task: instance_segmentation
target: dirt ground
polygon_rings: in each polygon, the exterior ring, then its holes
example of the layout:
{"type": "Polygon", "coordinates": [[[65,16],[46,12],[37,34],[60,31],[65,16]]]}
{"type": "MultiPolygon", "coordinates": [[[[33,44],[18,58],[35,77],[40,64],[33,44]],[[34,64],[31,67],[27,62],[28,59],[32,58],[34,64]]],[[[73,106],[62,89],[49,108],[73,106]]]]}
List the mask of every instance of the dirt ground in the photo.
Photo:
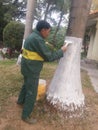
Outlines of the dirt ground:
{"type": "Polygon", "coordinates": [[[40,115],[38,116],[37,117],[38,122],[36,124],[32,125],[30,125],[26,123],[21,120],[21,115],[22,107],[21,107],[16,104],[17,98],[18,97],[10,97],[5,104],[3,108],[3,110],[1,114],[0,115],[0,130],[98,130],[98,96],[92,89],[92,91],[88,88],[84,90],[84,94],[86,94],[86,107],[82,117],[69,119],[64,118],[60,119],[56,119],[56,117],[51,118],[53,112],[50,113],[50,115],[46,116],[44,121],[43,117],[42,119],[42,114],[40,119],[40,115]],[[48,119],[49,118],[51,119],[48,119]]]}
{"type": "Polygon", "coordinates": [[[4,105],[1,113],[0,114],[0,130],[98,130],[98,93],[95,92],[93,88],[87,87],[86,89],[84,86],[83,90],[85,97],[85,99],[86,105],[84,109],[83,114],[81,117],[68,118],[60,117],[58,119],[58,115],[56,118],[56,113],[52,112],[54,111],[46,110],[46,105],[43,101],[40,108],[37,107],[39,107],[37,103],[35,110],[36,108],[37,110],[37,114],[39,111],[39,115],[35,114],[34,116],[36,116],[37,120],[38,120],[36,124],[32,125],[30,125],[22,121],[21,118],[22,107],[16,104],[17,98],[18,97],[12,96],[8,99],[4,105]],[[45,108],[45,112],[44,110],[45,108]]]}

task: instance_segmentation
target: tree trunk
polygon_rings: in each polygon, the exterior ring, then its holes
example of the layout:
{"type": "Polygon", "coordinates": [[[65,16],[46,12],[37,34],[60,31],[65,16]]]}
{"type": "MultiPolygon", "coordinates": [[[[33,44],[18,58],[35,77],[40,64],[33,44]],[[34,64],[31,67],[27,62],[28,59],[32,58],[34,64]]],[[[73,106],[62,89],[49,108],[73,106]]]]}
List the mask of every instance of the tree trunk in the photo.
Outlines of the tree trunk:
{"type": "MultiPolygon", "coordinates": [[[[24,42],[25,40],[32,31],[32,26],[34,18],[34,8],[35,0],[28,0],[27,3],[27,7],[26,20],[25,28],[23,40],[22,44],[22,48],[23,50],[24,42]]],[[[18,56],[17,63],[19,66],[21,63],[22,54],[21,54],[18,56]]]]}
{"type": "Polygon", "coordinates": [[[32,26],[34,18],[34,10],[35,0],[28,0],[27,3],[27,7],[26,20],[25,29],[24,33],[23,44],[25,40],[32,31],[32,26]]]}
{"type": "Polygon", "coordinates": [[[32,26],[34,18],[34,8],[35,0],[28,0],[27,3],[27,9],[26,18],[26,22],[24,34],[24,38],[25,40],[32,31],[32,26]]]}
{"type": "Polygon", "coordinates": [[[85,0],[87,1],[79,0],[71,0],[71,5],[70,14],[69,25],[67,31],[66,42],[67,42],[71,41],[72,43],[73,44],[69,45],[67,50],[64,55],[64,57],[60,59],[59,64],[57,68],[53,78],[50,84],[49,88],[47,92],[47,99],[54,107],[55,105],[57,109],[69,111],[73,112],[83,107],[85,103],[84,99],[85,99],[84,95],[82,91],[81,79],[80,72],[80,55],[81,45],[82,43],[85,30],[86,23],[90,8],[91,4],[91,0],[85,0]]]}
{"type": "Polygon", "coordinates": [[[48,11],[50,6],[50,0],[47,4],[47,5],[45,13],[44,20],[48,19],[47,18],[48,11]]]}

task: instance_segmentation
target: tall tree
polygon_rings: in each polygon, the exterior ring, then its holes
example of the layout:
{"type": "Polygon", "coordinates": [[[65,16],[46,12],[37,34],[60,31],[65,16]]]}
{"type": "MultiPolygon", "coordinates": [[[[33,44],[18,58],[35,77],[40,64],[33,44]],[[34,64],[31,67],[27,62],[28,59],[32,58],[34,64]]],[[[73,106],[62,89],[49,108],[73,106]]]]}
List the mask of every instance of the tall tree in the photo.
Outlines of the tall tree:
{"type": "Polygon", "coordinates": [[[24,44],[24,41],[32,31],[32,27],[34,18],[34,10],[35,4],[35,0],[28,0],[27,3],[27,7],[26,20],[25,29],[24,33],[23,42],[24,44]]]}
{"type": "MultiPolygon", "coordinates": [[[[31,32],[32,32],[32,28],[34,17],[34,12],[35,0],[28,0],[27,2],[27,6],[26,19],[25,29],[24,34],[22,45],[22,49],[23,48],[25,39],[26,39],[31,32]]],[[[20,64],[21,63],[21,59],[22,55],[21,53],[18,57],[17,64],[20,64]]]]}
{"type": "Polygon", "coordinates": [[[85,28],[88,16],[90,10],[91,2],[93,0],[85,0],[87,1],[79,0],[71,0],[71,4],[70,13],[69,23],[66,35],[66,42],[71,42],[72,44],[68,46],[67,52],[65,52],[64,56],[61,60],[60,58],[59,64],[52,80],[49,87],[47,94],[47,100],[52,104],[61,110],[72,111],[79,109],[77,108],[82,108],[83,105],[84,107],[85,102],[84,98],[85,99],[84,95],[82,91],[81,79],[80,72],[80,55],[81,45],[82,43],[85,30],[85,28]]]}
{"type": "Polygon", "coordinates": [[[44,20],[48,19],[47,18],[48,12],[49,14],[49,9],[50,5],[54,3],[54,0],[45,0],[46,4],[46,9],[44,17],[44,20]]]}
{"type": "Polygon", "coordinates": [[[57,6],[59,6],[60,10],[59,8],[60,12],[60,17],[58,21],[57,27],[53,37],[53,44],[55,47],[56,43],[55,45],[56,41],[56,36],[58,31],[60,27],[61,21],[62,23],[62,19],[64,15],[65,13],[66,15],[68,8],[68,0],[66,0],[66,3],[64,5],[64,0],[60,1],[58,0],[57,2],[57,6]]]}

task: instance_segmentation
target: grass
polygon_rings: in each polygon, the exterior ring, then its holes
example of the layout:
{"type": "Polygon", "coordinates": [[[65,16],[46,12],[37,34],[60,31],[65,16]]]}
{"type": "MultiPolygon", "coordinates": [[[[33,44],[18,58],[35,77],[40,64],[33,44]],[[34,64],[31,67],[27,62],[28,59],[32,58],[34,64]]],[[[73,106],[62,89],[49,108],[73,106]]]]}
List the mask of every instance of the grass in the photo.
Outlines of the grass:
{"type": "MultiPolygon", "coordinates": [[[[20,67],[16,65],[16,61],[14,60],[7,60],[3,61],[0,61],[0,105],[2,105],[8,97],[13,96],[18,95],[20,88],[21,87],[23,82],[23,78],[20,72],[20,67]]],[[[52,63],[45,63],[42,71],[41,74],[40,78],[47,79],[45,80],[50,79],[51,79],[57,64],[56,62],[52,63]],[[48,70],[47,68],[48,66],[48,70]]]]}
{"type": "Polygon", "coordinates": [[[16,65],[15,62],[17,61],[13,60],[7,60],[5,61],[1,61],[0,64],[0,98],[1,102],[0,100],[0,105],[4,103],[5,101],[9,96],[16,95],[19,90],[20,87],[22,82],[22,76],[20,74],[19,69],[16,65]]]}
{"type": "MultiPolygon", "coordinates": [[[[20,88],[23,82],[23,78],[20,72],[20,67],[16,65],[16,61],[14,60],[3,60],[5,61],[0,61],[0,98],[1,102],[0,100],[0,106],[3,102],[4,104],[4,102],[9,96],[18,95],[20,88]]],[[[53,73],[54,73],[57,66],[57,62],[54,62],[50,63],[45,63],[41,72],[40,78],[47,80],[48,80],[52,79],[53,75],[53,73]]],[[[83,73],[82,78],[83,86],[86,87],[91,87],[91,84],[87,75],[85,71],[82,71],[82,75],[83,73]]]]}
{"type": "Polygon", "coordinates": [[[53,73],[54,73],[57,66],[57,62],[55,62],[47,63],[49,62],[45,63],[41,72],[40,77],[41,78],[48,80],[49,80],[53,77],[53,73]]]}
{"type": "MultiPolygon", "coordinates": [[[[39,119],[43,121],[46,125],[52,125],[56,128],[64,130],[91,130],[91,120],[93,120],[90,115],[86,113],[86,117],[85,115],[84,118],[80,119],[75,118],[74,120],[72,119],[68,120],[68,119],[61,120],[62,117],[58,116],[55,111],[52,110],[54,109],[49,109],[49,105],[48,107],[45,100],[44,100],[42,101],[37,102],[34,111],[35,111],[34,116],[39,119]]],[[[6,100],[10,97],[17,96],[19,92],[23,82],[23,78],[20,72],[20,67],[16,65],[16,61],[14,60],[7,60],[3,61],[0,61],[0,112],[5,111],[1,108],[4,107],[6,100]]],[[[84,93],[85,93],[87,99],[86,100],[88,101],[86,101],[89,105],[90,106],[95,104],[96,106],[98,105],[97,100],[98,102],[98,96],[96,95],[95,94],[89,78],[86,71],[81,70],[82,84],[84,93]],[[93,104],[92,101],[92,97],[93,99],[93,104]]],[[[41,73],[40,78],[46,79],[47,81],[51,79],[55,70],[57,66],[57,62],[53,62],[51,63],[45,63],[43,69],[41,73]]],[[[5,128],[8,129],[9,127],[5,128]]]]}
{"type": "Polygon", "coordinates": [[[88,88],[93,89],[93,85],[92,87],[90,79],[87,73],[87,71],[83,70],[81,70],[81,75],[82,85],[84,88],[88,88]]]}

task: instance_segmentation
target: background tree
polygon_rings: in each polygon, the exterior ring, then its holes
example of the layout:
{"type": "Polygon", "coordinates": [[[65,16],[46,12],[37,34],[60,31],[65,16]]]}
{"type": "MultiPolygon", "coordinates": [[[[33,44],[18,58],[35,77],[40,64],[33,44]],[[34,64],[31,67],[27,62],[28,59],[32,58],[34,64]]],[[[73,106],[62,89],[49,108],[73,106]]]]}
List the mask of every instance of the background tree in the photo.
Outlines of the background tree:
{"type": "Polygon", "coordinates": [[[52,80],[49,87],[47,94],[47,100],[57,108],[61,110],[72,111],[74,111],[78,109],[78,108],[82,108],[83,105],[84,107],[84,95],[82,91],[81,79],[80,72],[80,55],[81,45],[82,43],[85,30],[85,28],[88,16],[90,9],[91,4],[91,0],[85,0],[87,1],[79,0],[71,0],[70,16],[69,23],[66,35],[66,42],[72,42],[72,45],[69,45],[67,51],[64,55],[64,56],[60,61],[56,71],[52,80]]]}
{"type": "Polygon", "coordinates": [[[52,41],[55,47],[57,41],[56,38],[57,33],[59,29],[64,15],[68,13],[69,7],[69,2],[70,1],[66,0],[66,4],[64,1],[64,0],[59,1],[59,0],[57,2],[57,8],[59,8],[60,14],[60,16],[58,22],[57,27],[54,34],[53,39],[53,41],[52,41]]]}
{"type": "Polygon", "coordinates": [[[41,1],[41,0],[40,1],[38,4],[38,8],[41,12],[40,8],[41,9],[43,10],[43,19],[49,21],[51,22],[49,23],[52,23],[55,27],[55,31],[53,31],[54,33],[55,34],[51,36],[53,36],[51,43],[52,44],[56,47],[57,45],[57,38],[56,40],[57,36],[56,38],[57,33],[59,30],[61,26],[60,26],[62,21],[64,21],[65,17],[64,17],[67,12],[68,14],[69,6],[69,0],[66,0],[66,4],[64,4],[64,0],[45,0],[41,1]],[[52,14],[56,14],[57,12],[58,18],[56,19],[55,17],[54,19],[52,14]]]}
{"type": "Polygon", "coordinates": [[[35,0],[28,0],[27,3],[27,7],[26,18],[25,31],[24,32],[23,43],[23,45],[25,40],[32,31],[32,27],[34,19],[34,10],[35,4],[35,0]]]}
{"type": "MultiPolygon", "coordinates": [[[[35,4],[35,0],[28,0],[27,2],[27,6],[26,19],[25,29],[23,39],[22,45],[22,49],[23,49],[24,43],[25,40],[32,31],[32,27],[34,18],[34,14],[35,4]]],[[[21,53],[18,57],[17,64],[20,64],[21,63],[21,59],[22,55],[21,53]]]]}
{"type": "Polygon", "coordinates": [[[20,0],[0,0],[0,39],[2,42],[3,38],[3,30],[4,28],[10,21],[15,20],[21,20],[19,19],[24,18],[25,12],[25,8],[26,2],[25,1],[21,2],[18,1],[20,0]]]}
{"type": "Polygon", "coordinates": [[[56,1],[54,0],[45,0],[44,4],[45,2],[46,4],[46,9],[44,17],[44,20],[46,20],[49,12],[49,9],[51,5],[52,4],[56,1]]]}
{"type": "MultiPolygon", "coordinates": [[[[25,20],[26,8],[27,1],[25,0],[24,0],[20,2],[20,0],[1,0],[0,3],[0,24],[1,22],[0,27],[0,35],[1,33],[0,38],[2,41],[3,37],[3,29],[7,24],[8,23],[13,20],[15,21],[19,20],[17,21],[25,20]]],[[[59,3],[59,1],[61,4],[62,0],[61,3],[60,0],[37,0],[35,3],[36,9],[35,7],[36,12],[36,14],[34,10],[32,13],[34,15],[34,19],[38,21],[41,19],[44,19],[42,18],[46,17],[45,20],[47,17],[47,20],[52,21],[56,26],[58,22],[59,21],[54,19],[56,18],[53,19],[51,15],[54,11],[54,10],[58,10],[58,12],[60,11],[60,7],[61,7],[59,3]],[[49,7],[47,10],[47,6],[49,5],[49,7]]]]}
{"type": "Polygon", "coordinates": [[[3,40],[6,48],[7,47],[8,47],[18,51],[21,49],[22,44],[22,40],[24,32],[24,24],[19,22],[12,21],[11,23],[10,21],[9,25],[8,23],[4,29],[3,34],[3,40]]]}
{"type": "Polygon", "coordinates": [[[26,1],[19,2],[21,1],[17,0],[9,0],[7,1],[5,2],[7,3],[3,2],[3,5],[6,7],[5,18],[8,22],[12,20],[15,20],[13,21],[18,20],[22,20],[20,19],[24,18],[26,10],[26,1]]]}
{"type": "Polygon", "coordinates": [[[5,16],[4,12],[6,12],[6,8],[3,4],[3,0],[1,0],[0,3],[0,41],[4,40],[3,39],[3,28],[6,26],[7,22],[4,18],[4,14],[5,16]]]}
{"type": "Polygon", "coordinates": [[[46,40],[47,41],[51,44],[54,49],[58,49],[61,48],[62,44],[63,46],[64,40],[64,39],[66,31],[66,27],[60,27],[56,35],[56,46],[54,48],[53,39],[54,35],[57,28],[56,26],[53,26],[51,30],[51,32],[49,36],[46,40]]]}
{"type": "Polygon", "coordinates": [[[92,10],[98,10],[98,0],[92,0],[92,10]]]}

